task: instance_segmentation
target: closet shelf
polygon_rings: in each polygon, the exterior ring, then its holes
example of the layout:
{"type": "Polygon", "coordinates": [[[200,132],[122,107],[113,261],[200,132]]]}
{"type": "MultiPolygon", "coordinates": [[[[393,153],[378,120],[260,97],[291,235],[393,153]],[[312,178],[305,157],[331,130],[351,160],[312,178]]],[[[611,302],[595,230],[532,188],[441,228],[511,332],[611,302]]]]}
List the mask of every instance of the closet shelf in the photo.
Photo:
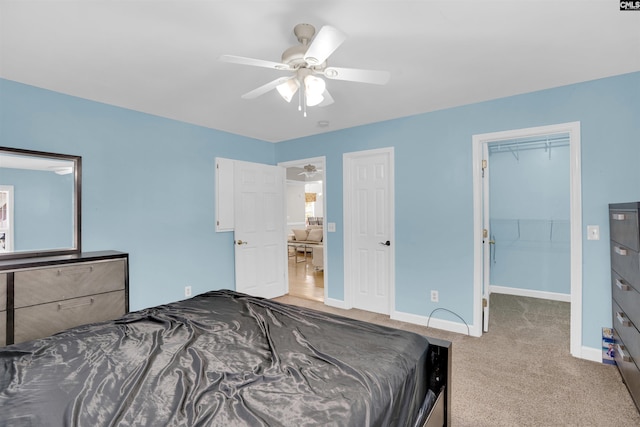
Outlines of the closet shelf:
{"type": "Polygon", "coordinates": [[[569,230],[570,220],[546,219],[500,219],[490,219],[490,230],[491,236],[495,237],[496,242],[501,241],[532,241],[543,242],[547,241],[554,242],[569,242],[569,230]]]}

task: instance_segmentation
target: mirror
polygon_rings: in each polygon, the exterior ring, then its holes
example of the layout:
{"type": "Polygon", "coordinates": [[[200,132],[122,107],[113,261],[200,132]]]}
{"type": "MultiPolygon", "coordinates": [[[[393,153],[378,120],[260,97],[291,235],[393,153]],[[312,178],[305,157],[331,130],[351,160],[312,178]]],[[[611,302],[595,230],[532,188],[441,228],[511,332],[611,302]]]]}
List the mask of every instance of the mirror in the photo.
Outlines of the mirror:
{"type": "Polygon", "coordinates": [[[81,157],[60,154],[0,147],[0,260],[39,256],[72,254],[80,252],[81,157]]]}

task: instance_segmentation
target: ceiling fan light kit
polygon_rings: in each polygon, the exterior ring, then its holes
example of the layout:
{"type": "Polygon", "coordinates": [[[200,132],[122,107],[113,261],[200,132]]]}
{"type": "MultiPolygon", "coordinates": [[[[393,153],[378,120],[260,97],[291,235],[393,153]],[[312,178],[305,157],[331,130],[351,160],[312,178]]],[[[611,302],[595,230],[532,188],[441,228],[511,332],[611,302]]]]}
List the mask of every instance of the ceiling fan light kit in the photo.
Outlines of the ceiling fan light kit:
{"type": "Polygon", "coordinates": [[[275,88],[284,100],[290,103],[295,93],[299,92],[299,101],[298,110],[302,110],[306,118],[306,107],[318,106],[322,107],[332,104],[334,100],[326,88],[326,82],[320,76],[331,79],[365,83],[383,85],[389,81],[391,75],[386,71],[368,70],[349,68],[327,67],[327,59],[346,39],[346,35],[342,31],[327,25],[323,26],[317,34],[313,25],[303,23],[294,26],[294,34],[300,44],[291,47],[282,52],[282,63],[230,55],[222,55],[219,59],[224,62],[268,68],[284,71],[294,72],[290,77],[282,77],[261,86],[243,95],[243,99],[253,99],[266,93],[275,88]]]}
{"type": "Polygon", "coordinates": [[[300,85],[299,80],[292,78],[277,86],[276,88],[279,93],[284,100],[289,103],[297,91],[300,85]]]}

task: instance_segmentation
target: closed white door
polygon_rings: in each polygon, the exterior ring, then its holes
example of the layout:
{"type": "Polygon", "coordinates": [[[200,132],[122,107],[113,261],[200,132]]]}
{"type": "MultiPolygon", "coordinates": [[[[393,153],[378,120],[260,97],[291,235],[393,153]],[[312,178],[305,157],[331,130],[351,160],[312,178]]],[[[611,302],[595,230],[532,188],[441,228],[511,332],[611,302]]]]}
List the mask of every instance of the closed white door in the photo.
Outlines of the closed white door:
{"type": "Polygon", "coordinates": [[[284,267],[286,259],[286,251],[284,239],[284,210],[283,193],[284,171],[282,167],[237,161],[234,168],[234,235],[236,286],[237,291],[260,297],[271,298],[284,295],[286,291],[284,267]]]}
{"type": "Polygon", "coordinates": [[[345,222],[347,229],[345,259],[345,290],[351,294],[352,307],[389,315],[392,302],[394,259],[393,224],[393,149],[381,149],[345,154],[345,222]]]}

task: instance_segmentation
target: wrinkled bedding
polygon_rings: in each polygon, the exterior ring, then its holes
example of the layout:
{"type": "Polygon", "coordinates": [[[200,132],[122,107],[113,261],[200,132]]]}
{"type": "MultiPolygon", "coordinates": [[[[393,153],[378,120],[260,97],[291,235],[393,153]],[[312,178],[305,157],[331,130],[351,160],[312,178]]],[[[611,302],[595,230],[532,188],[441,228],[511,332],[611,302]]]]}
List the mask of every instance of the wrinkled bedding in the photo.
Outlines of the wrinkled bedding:
{"type": "Polygon", "coordinates": [[[412,426],[422,421],[417,419],[427,395],[427,363],[428,338],[419,335],[228,291],[212,291],[187,300],[130,313],[115,321],[80,326],[47,338],[0,348],[0,426],[281,426],[412,426]]]}

